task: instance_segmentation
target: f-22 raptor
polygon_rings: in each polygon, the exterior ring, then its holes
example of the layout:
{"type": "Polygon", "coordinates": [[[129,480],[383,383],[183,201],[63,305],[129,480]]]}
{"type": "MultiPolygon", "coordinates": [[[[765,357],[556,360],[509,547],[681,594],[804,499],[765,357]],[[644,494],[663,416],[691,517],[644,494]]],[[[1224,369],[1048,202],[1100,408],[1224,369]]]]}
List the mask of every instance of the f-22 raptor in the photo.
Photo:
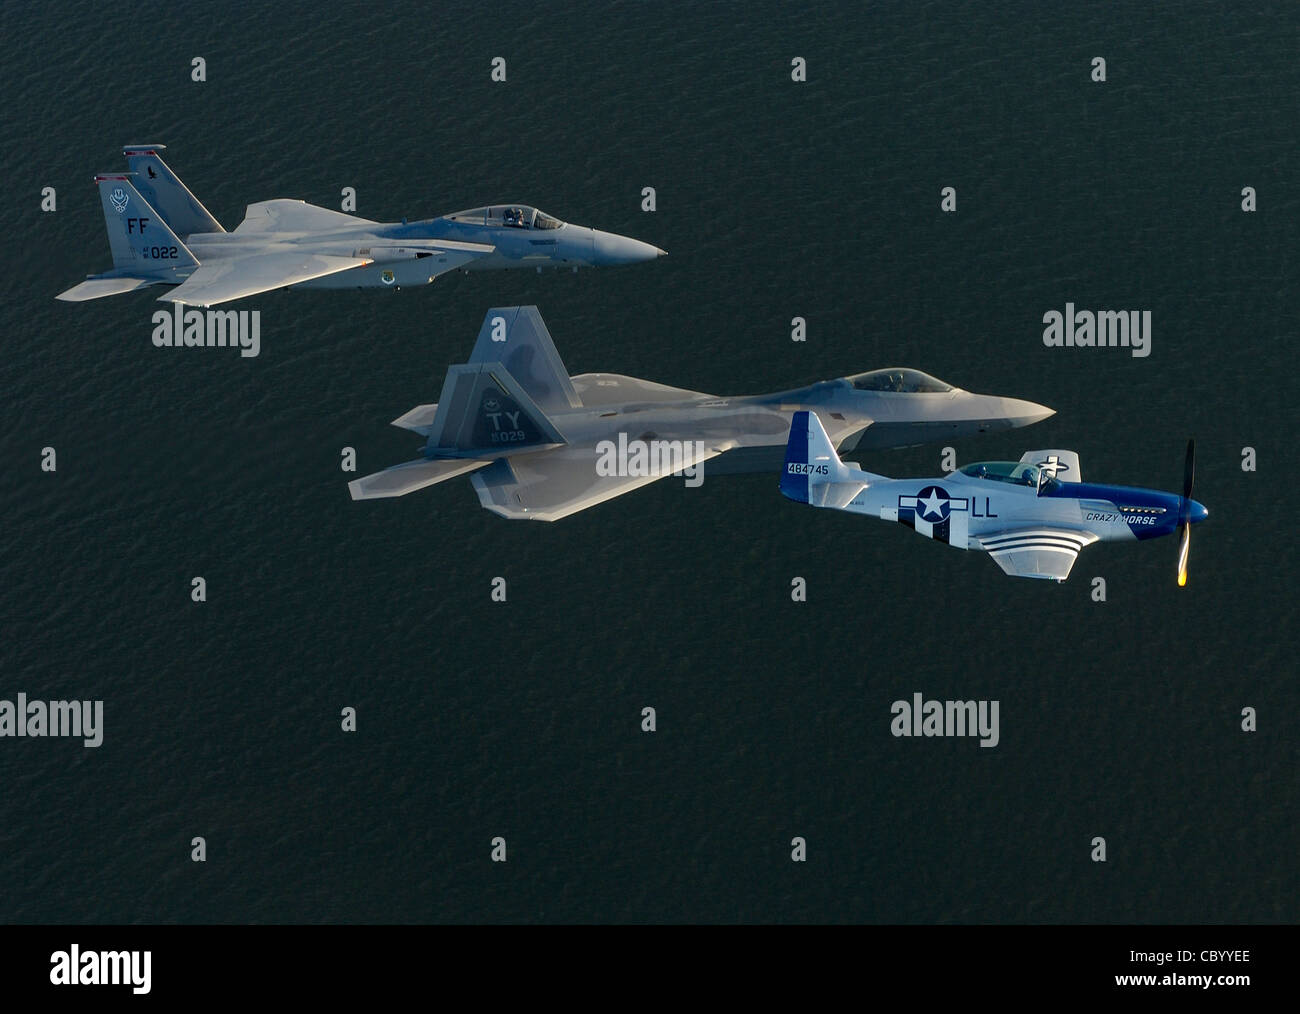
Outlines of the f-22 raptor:
{"type": "Polygon", "coordinates": [[[417,406],[393,422],[426,438],[420,457],[349,483],[353,500],[400,496],[469,472],[483,508],[510,519],[555,521],[674,473],[700,479],[700,466],[708,460],[708,473],[775,471],[780,467],[793,413],[814,408],[828,420],[836,443],[852,449],[898,447],[1027,425],[1053,415],[1053,410],[1031,402],[964,392],[917,370],[897,368],[864,373],[768,395],[721,397],[616,374],[568,375],[536,306],[489,309],[468,362],[450,367],[438,403],[417,406]]]}
{"type": "Polygon", "coordinates": [[[159,299],[192,305],[209,306],[279,288],[397,288],[427,284],[448,271],[556,267],[592,267],[649,261],[665,255],[663,250],[635,239],[567,223],[524,204],[492,205],[416,222],[381,223],[285,198],[249,204],[243,222],[228,234],[158,155],[164,145],[125,146],[129,172],[96,175],[113,258],[113,269],[89,278],[56,297],[66,301],[90,300],[154,285],[177,286],[159,299]]]}
{"type": "Polygon", "coordinates": [[[939,478],[889,479],[841,461],[816,412],[802,411],[794,415],[779,489],[788,499],[900,523],[923,535],[956,548],[986,551],[1008,575],[1064,582],[1082,548],[1099,541],[1133,541],[1180,533],[1178,585],[1186,584],[1191,526],[1207,519],[1208,509],[1191,498],[1194,475],[1194,443],[1188,441],[1182,495],[1141,488],[1083,483],[1078,453],[1067,450],[1027,451],[1018,462],[977,462],[939,478]]]}

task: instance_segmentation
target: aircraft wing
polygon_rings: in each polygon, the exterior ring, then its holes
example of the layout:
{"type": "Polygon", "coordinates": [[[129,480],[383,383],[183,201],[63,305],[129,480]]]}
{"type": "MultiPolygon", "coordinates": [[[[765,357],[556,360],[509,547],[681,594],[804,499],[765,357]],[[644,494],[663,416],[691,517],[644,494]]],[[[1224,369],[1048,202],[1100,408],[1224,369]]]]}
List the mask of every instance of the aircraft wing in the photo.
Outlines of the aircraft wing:
{"type": "Polygon", "coordinates": [[[200,264],[181,285],[158,298],[163,301],[172,301],[190,305],[207,306],[295,284],[372,263],[370,259],[284,250],[266,253],[257,253],[200,264]]]}
{"type": "Polygon", "coordinates": [[[256,233],[291,233],[338,229],[344,227],[378,223],[357,216],[334,211],[293,199],[275,199],[247,205],[245,218],[234,231],[241,234],[256,233]]]}
{"type": "Polygon", "coordinates": [[[979,536],[979,543],[1008,575],[1047,579],[1061,582],[1067,578],[1079,552],[1086,546],[1098,540],[1097,536],[1089,532],[1062,528],[1026,527],[979,536]]]}
{"type": "MultiPolygon", "coordinates": [[[[670,475],[671,471],[641,476],[602,476],[597,473],[597,454],[594,446],[571,446],[501,459],[471,477],[482,507],[509,519],[555,521],[670,475]]],[[[685,443],[680,461],[683,468],[698,465],[732,448],[734,442],[726,441],[695,449],[690,442],[685,443]]]]}
{"type": "Polygon", "coordinates": [[[576,375],[572,379],[573,386],[581,404],[588,407],[634,403],[664,403],[688,401],[717,401],[716,397],[706,393],[671,387],[642,379],[622,375],[602,373],[576,375]]]}

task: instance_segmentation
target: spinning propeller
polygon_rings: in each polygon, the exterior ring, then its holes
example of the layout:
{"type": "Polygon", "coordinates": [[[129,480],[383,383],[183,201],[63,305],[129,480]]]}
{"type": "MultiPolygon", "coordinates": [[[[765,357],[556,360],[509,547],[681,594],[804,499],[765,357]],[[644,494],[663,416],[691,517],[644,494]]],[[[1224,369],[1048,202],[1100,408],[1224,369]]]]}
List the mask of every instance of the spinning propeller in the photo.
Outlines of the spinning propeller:
{"type": "Polygon", "coordinates": [[[1194,478],[1194,440],[1189,439],[1186,453],[1183,492],[1181,500],[1179,521],[1181,529],[1180,545],[1178,559],[1178,585],[1181,587],[1186,585],[1190,542],[1192,493],[1194,478]]]}

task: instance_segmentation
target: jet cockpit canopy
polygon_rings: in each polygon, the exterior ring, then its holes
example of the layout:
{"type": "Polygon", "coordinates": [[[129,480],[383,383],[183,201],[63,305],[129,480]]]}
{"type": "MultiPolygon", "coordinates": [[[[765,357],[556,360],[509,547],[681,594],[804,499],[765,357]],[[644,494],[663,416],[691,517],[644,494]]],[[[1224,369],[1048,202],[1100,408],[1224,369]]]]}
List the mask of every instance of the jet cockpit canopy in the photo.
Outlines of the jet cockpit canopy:
{"type": "Polygon", "coordinates": [[[560,228],[564,223],[534,207],[516,204],[507,204],[482,207],[458,212],[445,216],[450,220],[464,224],[501,228],[506,227],[543,230],[560,228]]]}
{"type": "Polygon", "coordinates": [[[904,368],[887,368],[851,376],[847,378],[857,390],[881,392],[904,393],[944,393],[954,390],[953,387],[934,377],[917,370],[904,368]]]}

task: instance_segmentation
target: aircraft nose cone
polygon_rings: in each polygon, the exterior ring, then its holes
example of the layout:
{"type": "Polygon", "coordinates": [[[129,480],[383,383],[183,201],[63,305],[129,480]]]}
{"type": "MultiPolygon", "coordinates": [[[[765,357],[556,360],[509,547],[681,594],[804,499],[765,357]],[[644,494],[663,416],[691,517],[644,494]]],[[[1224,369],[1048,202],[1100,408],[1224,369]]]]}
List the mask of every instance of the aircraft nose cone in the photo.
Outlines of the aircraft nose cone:
{"type": "Polygon", "coordinates": [[[1208,509],[1202,504],[1192,499],[1190,505],[1189,520],[1193,523],[1198,523],[1205,520],[1208,515],[1208,509]]]}
{"type": "Polygon", "coordinates": [[[665,255],[665,251],[650,244],[627,237],[595,230],[593,237],[593,259],[597,265],[631,264],[654,260],[665,255]]]}
{"type": "Polygon", "coordinates": [[[1021,427],[1031,425],[1047,418],[1055,414],[1055,410],[1049,408],[1033,402],[1017,399],[1003,399],[1004,405],[1004,412],[1012,427],[1021,427]]]}

